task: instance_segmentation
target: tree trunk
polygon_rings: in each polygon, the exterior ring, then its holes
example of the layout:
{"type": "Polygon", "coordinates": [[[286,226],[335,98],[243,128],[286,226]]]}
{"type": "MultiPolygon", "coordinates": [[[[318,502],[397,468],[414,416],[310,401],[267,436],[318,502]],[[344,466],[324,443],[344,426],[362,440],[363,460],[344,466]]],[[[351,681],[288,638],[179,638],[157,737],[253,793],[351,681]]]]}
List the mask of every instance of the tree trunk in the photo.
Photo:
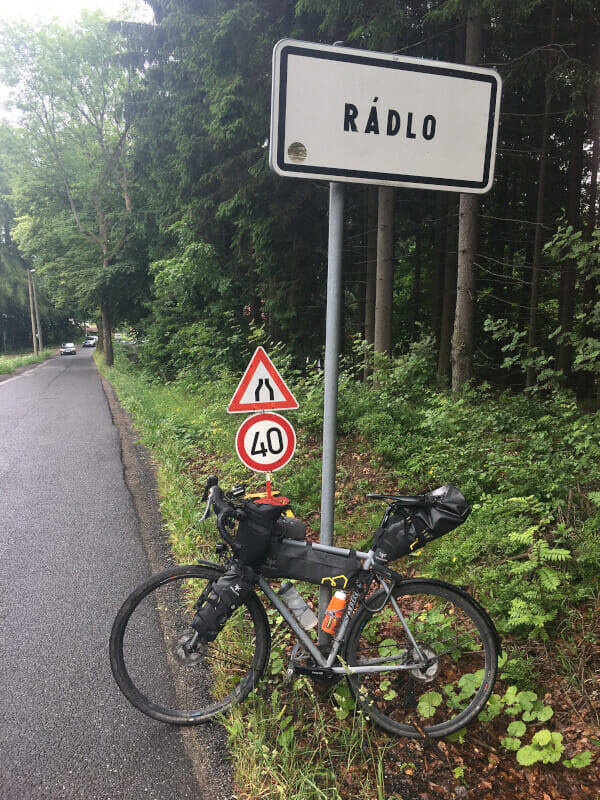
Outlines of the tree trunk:
{"type": "MultiPolygon", "coordinates": [[[[378,223],[377,219],[378,207],[378,197],[376,187],[368,186],[367,191],[367,240],[364,319],[364,337],[366,344],[370,346],[374,346],[375,330],[376,279],[377,271],[377,253],[378,223]]],[[[365,369],[364,378],[368,378],[372,370],[369,353],[365,362],[365,369]]]]}
{"type": "MultiPolygon", "coordinates": [[[[534,356],[536,343],[541,257],[543,241],[544,203],[546,188],[546,182],[548,158],[551,96],[550,75],[554,59],[550,55],[545,85],[545,92],[540,149],[540,159],[538,177],[538,187],[536,211],[536,222],[531,277],[531,285],[529,305],[528,346],[528,352],[530,359],[534,356]]],[[[550,45],[554,44],[556,17],[556,0],[554,0],[551,10],[550,45]]],[[[527,369],[526,380],[526,387],[532,387],[536,381],[536,371],[534,366],[530,365],[527,369]]]]}
{"type": "Polygon", "coordinates": [[[377,249],[376,300],[376,308],[374,332],[374,348],[376,352],[391,354],[392,344],[392,329],[391,331],[393,296],[393,247],[394,191],[392,187],[380,186],[378,192],[378,226],[377,249]]]}
{"type": "Polygon", "coordinates": [[[98,338],[96,350],[100,353],[104,353],[104,338],[102,321],[101,316],[97,322],[97,326],[98,338]]]}
{"type": "MultiPolygon", "coordinates": [[[[571,372],[572,352],[572,347],[565,337],[572,331],[574,318],[576,286],[576,263],[570,260],[564,262],[562,270],[559,303],[559,322],[561,329],[561,340],[558,347],[557,366],[568,381],[571,372]]],[[[583,168],[584,142],[585,130],[583,117],[575,118],[571,143],[571,156],[569,166],[569,173],[567,207],[567,222],[576,231],[580,230],[581,224],[580,202],[581,196],[581,179],[583,168]]]]}
{"type": "Polygon", "coordinates": [[[420,320],[420,305],[421,283],[422,259],[422,245],[421,230],[417,229],[415,241],[414,268],[411,309],[411,341],[416,341],[418,334],[418,323],[420,320]]]}
{"type": "MultiPolygon", "coordinates": [[[[588,212],[584,234],[586,241],[591,241],[596,227],[600,221],[600,214],[598,208],[598,182],[600,166],[600,82],[597,78],[591,105],[591,134],[592,142],[591,165],[591,175],[588,212]]],[[[585,275],[583,290],[582,305],[585,320],[583,325],[582,336],[588,338],[600,338],[599,334],[598,325],[593,322],[593,309],[598,293],[598,275],[585,275]]],[[[581,396],[593,396],[595,376],[588,372],[580,372],[578,380],[578,391],[581,396]]],[[[595,75],[600,77],[600,45],[597,45],[594,56],[595,75]]],[[[600,395],[600,381],[596,377],[597,383],[596,394],[600,395]]]]}
{"type": "Polygon", "coordinates": [[[374,342],[375,316],[376,288],[378,222],[377,217],[378,209],[377,188],[368,186],[367,195],[367,258],[365,300],[365,341],[372,346],[374,342]]]}
{"type": "Polygon", "coordinates": [[[37,299],[37,295],[35,281],[32,274],[31,281],[33,293],[33,298],[35,311],[37,334],[37,341],[39,353],[41,354],[43,350],[43,343],[42,330],[40,322],[39,308],[37,299]]]}
{"type": "MultiPolygon", "coordinates": [[[[478,241],[478,221],[479,199],[477,195],[461,194],[459,216],[458,267],[456,309],[452,342],[452,386],[453,394],[458,394],[473,375],[474,326],[476,295],[476,270],[475,259],[478,241]]],[[[478,2],[474,2],[469,9],[467,20],[465,58],[467,64],[480,64],[483,54],[483,39],[482,10],[478,2]]]]}
{"type": "Polygon", "coordinates": [[[104,356],[106,366],[113,366],[114,360],[111,325],[108,305],[104,299],[100,302],[100,307],[102,322],[102,330],[104,345],[104,356]]]}
{"type": "Polygon", "coordinates": [[[460,194],[457,289],[455,319],[452,340],[452,393],[457,395],[473,376],[474,328],[476,293],[476,276],[475,257],[478,239],[478,218],[479,198],[475,195],[460,194]]]}
{"type": "Polygon", "coordinates": [[[445,252],[442,307],[441,312],[437,375],[439,384],[445,386],[450,382],[450,360],[452,331],[456,302],[457,270],[456,245],[456,218],[457,204],[455,195],[447,194],[447,218],[445,252]]]}
{"type": "MultiPolygon", "coordinates": [[[[572,347],[566,338],[573,328],[576,288],[576,271],[577,267],[575,261],[566,261],[563,265],[559,302],[559,324],[561,328],[561,339],[559,343],[557,358],[557,366],[563,373],[567,381],[570,377],[572,360],[572,347]]],[[[585,120],[583,113],[579,113],[574,120],[569,162],[567,196],[567,222],[576,231],[581,230],[581,203],[582,175],[584,162],[585,120]]],[[[585,29],[580,22],[577,38],[577,48],[576,57],[581,59],[585,49],[585,29]]]]}
{"type": "Polygon", "coordinates": [[[440,191],[436,193],[434,229],[434,259],[432,275],[431,307],[430,328],[439,347],[444,287],[444,245],[446,236],[448,204],[446,193],[440,191]]]}

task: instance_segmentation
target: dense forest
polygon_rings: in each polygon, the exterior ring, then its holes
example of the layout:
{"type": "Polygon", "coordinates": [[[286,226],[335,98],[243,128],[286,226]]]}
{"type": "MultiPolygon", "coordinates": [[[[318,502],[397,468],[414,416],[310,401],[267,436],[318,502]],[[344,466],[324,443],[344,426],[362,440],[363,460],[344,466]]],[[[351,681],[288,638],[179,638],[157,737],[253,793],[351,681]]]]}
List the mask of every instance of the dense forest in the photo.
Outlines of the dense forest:
{"type": "Polygon", "coordinates": [[[566,383],[584,397],[597,397],[600,371],[600,281],[598,201],[600,142],[600,6],[592,0],[448,0],[444,2],[334,2],[330,0],[150,0],[156,24],[108,23],[100,14],[85,14],[76,28],[7,26],[1,34],[1,79],[12,88],[13,113],[0,130],[0,311],[15,345],[28,346],[25,267],[35,267],[44,307],[42,327],[58,331],[57,319],[96,319],[103,330],[107,362],[112,360],[111,330],[125,326],[146,342],[142,352],[147,367],[162,378],[205,375],[213,363],[238,370],[246,363],[248,330],[263,324],[271,340],[284,342],[299,364],[323,356],[327,258],[327,185],[315,181],[281,179],[268,170],[271,52],[277,40],[286,37],[493,67],[501,73],[503,89],[495,184],[484,197],[443,192],[347,185],[345,198],[343,349],[350,356],[357,342],[390,354],[404,353],[413,341],[426,338],[436,353],[438,382],[458,388],[473,379],[503,386],[537,388],[566,383]]]}

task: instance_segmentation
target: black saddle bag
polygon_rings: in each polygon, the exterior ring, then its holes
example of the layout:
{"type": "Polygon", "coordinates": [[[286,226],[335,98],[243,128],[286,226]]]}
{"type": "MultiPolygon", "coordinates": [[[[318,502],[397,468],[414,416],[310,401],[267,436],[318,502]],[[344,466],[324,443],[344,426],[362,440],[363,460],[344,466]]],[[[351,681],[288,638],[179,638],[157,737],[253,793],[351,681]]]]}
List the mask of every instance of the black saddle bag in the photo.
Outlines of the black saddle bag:
{"type": "Polygon", "coordinates": [[[391,562],[420,548],[460,526],[470,514],[471,508],[462,493],[450,483],[425,495],[422,504],[408,507],[397,504],[394,508],[385,525],[378,529],[375,539],[375,559],[381,563],[391,562]]]}

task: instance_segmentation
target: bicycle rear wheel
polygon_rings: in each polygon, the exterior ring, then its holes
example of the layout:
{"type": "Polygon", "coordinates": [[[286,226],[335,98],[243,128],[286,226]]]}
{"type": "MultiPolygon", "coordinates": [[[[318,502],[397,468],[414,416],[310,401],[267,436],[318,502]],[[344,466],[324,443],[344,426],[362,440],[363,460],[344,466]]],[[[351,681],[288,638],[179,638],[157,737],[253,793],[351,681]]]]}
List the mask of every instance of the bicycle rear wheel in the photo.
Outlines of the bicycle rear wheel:
{"type": "Polygon", "coordinates": [[[216,639],[188,655],[182,646],[192,634],[191,623],[195,613],[193,605],[209,582],[217,579],[223,572],[218,568],[199,565],[173,568],[153,576],[134,591],[120,609],[113,625],[110,642],[111,667],[118,685],[130,702],[145,714],[161,721],[181,725],[191,725],[205,722],[247,696],[260,680],[268,661],[270,646],[270,637],[266,612],[253,592],[228,620],[216,639]]]}
{"type": "Polygon", "coordinates": [[[388,665],[390,670],[348,674],[349,683],[358,703],[367,715],[388,732],[409,737],[441,737],[454,732],[470,722],[483,708],[492,690],[496,676],[498,654],[497,635],[487,615],[467,594],[439,581],[416,579],[397,584],[392,593],[406,623],[404,627],[390,598],[380,611],[371,612],[368,608],[379,609],[387,594],[382,589],[370,597],[355,616],[348,633],[345,657],[348,665],[378,668],[388,665]]]}

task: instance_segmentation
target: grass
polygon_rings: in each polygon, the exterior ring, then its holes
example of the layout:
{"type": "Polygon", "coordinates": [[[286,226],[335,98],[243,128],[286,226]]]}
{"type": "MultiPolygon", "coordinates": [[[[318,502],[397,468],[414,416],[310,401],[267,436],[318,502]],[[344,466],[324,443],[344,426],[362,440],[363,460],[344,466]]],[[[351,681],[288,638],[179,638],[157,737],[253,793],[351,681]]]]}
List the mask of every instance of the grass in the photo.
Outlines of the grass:
{"type": "Polygon", "coordinates": [[[37,356],[31,353],[0,356],[0,375],[10,374],[20,367],[38,363],[48,359],[57,351],[53,348],[46,348],[37,356]]]}
{"type": "Polygon", "coordinates": [[[289,798],[293,800],[342,800],[351,791],[355,797],[377,800],[384,799],[383,759],[390,745],[388,740],[371,726],[361,713],[357,712],[349,725],[348,720],[342,725],[336,716],[335,696],[332,703],[316,703],[314,689],[308,678],[300,678],[295,682],[293,691],[271,690],[267,700],[255,693],[244,705],[233,709],[225,721],[230,743],[237,753],[234,768],[238,800],[253,800],[257,798],[289,798]]]}

